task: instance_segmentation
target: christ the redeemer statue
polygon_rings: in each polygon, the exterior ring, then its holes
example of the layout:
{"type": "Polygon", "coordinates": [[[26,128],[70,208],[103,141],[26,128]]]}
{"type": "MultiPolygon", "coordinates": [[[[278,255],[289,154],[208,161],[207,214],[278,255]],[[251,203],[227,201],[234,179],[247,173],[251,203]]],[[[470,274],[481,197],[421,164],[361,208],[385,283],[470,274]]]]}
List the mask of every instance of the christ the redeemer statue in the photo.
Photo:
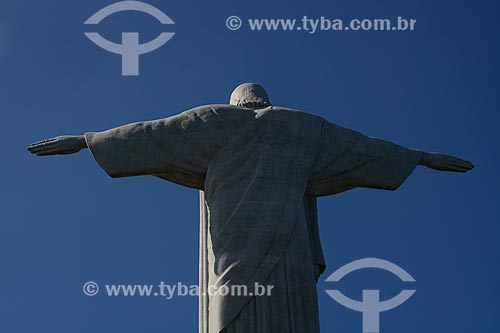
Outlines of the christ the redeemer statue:
{"type": "Polygon", "coordinates": [[[135,123],[101,132],[91,132],[81,136],[62,136],[34,143],[28,148],[31,153],[41,156],[74,153],[88,147],[101,167],[112,177],[151,175],[201,191],[200,272],[200,333],[318,333],[319,329],[316,283],[325,266],[318,230],[316,197],[335,194],[359,187],[389,190],[396,190],[419,164],[441,171],[465,172],[473,168],[472,163],[451,156],[408,149],[389,142],[365,136],[357,132],[331,123],[320,117],[299,111],[272,105],[266,92],[260,85],[247,83],[237,87],[231,96],[230,104],[201,106],[165,119],[135,123]],[[223,286],[247,286],[247,290],[253,290],[256,283],[265,286],[274,286],[270,295],[257,297],[215,293],[203,295],[209,289],[213,291],[223,286]]]}

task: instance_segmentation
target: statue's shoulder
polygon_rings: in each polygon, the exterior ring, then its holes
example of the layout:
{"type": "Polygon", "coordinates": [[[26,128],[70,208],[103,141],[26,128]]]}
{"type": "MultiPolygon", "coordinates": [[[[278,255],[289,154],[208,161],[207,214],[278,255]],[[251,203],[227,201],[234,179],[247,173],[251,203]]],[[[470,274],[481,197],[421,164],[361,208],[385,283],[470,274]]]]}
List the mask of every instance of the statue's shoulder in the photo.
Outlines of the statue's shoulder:
{"type": "Polygon", "coordinates": [[[283,113],[296,114],[307,113],[307,112],[300,110],[286,107],[278,106],[272,106],[265,109],[262,109],[262,111],[265,111],[277,113],[283,113]]]}
{"type": "Polygon", "coordinates": [[[262,115],[266,114],[270,116],[281,118],[291,118],[300,120],[300,119],[304,120],[307,119],[319,121],[323,121],[325,120],[321,117],[305,111],[285,107],[277,106],[272,106],[261,110],[258,112],[262,112],[262,115]]]}
{"type": "Polygon", "coordinates": [[[257,110],[250,109],[227,104],[209,104],[196,107],[183,112],[177,116],[180,121],[195,121],[200,120],[204,122],[218,120],[216,121],[245,122],[254,119],[272,118],[277,120],[279,119],[291,121],[292,120],[303,121],[307,119],[318,121],[325,121],[322,117],[300,110],[278,106],[270,106],[266,108],[257,110]]]}
{"type": "Polygon", "coordinates": [[[183,112],[181,114],[193,115],[202,116],[213,116],[234,115],[234,114],[241,115],[247,114],[252,116],[253,112],[251,109],[243,108],[227,104],[208,104],[206,105],[198,106],[183,112]]]}
{"type": "Polygon", "coordinates": [[[220,122],[243,123],[254,118],[255,118],[255,112],[250,109],[242,108],[226,104],[209,104],[196,107],[185,111],[177,115],[177,120],[184,123],[211,123],[220,122]]]}

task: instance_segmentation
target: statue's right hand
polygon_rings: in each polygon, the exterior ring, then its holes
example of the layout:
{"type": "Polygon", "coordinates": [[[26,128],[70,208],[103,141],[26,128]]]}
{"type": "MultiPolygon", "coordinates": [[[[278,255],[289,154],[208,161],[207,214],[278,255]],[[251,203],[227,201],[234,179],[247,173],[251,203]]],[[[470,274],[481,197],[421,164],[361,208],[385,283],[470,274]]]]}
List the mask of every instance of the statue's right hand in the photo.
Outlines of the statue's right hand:
{"type": "Polygon", "coordinates": [[[469,161],[463,160],[463,159],[447,155],[436,153],[428,153],[424,152],[422,155],[421,164],[433,169],[441,171],[460,172],[466,172],[472,170],[475,166],[469,161]]]}
{"type": "Polygon", "coordinates": [[[40,156],[57,155],[61,155],[72,154],[78,152],[83,149],[87,147],[87,145],[84,136],[59,136],[57,137],[37,142],[30,145],[28,149],[31,153],[40,156]]]}

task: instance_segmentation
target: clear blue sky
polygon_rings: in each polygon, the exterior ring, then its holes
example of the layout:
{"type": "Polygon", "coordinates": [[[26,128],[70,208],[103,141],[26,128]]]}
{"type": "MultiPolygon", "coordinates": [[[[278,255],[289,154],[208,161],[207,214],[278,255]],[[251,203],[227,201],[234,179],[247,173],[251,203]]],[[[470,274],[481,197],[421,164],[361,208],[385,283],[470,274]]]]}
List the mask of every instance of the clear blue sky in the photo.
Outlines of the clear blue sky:
{"type": "MultiPolygon", "coordinates": [[[[381,316],[383,333],[459,332],[500,332],[500,209],[499,204],[500,38],[498,1],[427,0],[251,1],[197,1],[191,0],[147,1],[167,13],[177,24],[165,28],[144,13],[121,13],[107,19],[94,29],[110,40],[119,41],[121,32],[138,31],[146,42],[162,31],[174,31],[177,35],[161,49],[141,57],[139,78],[120,76],[120,57],[102,50],[85,38],[83,22],[99,9],[115,1],[1,1],[0,8],[1,209],[0,214],[0,332],[98,333],[103,332],[195,332],[197,328],[197,298],[182,297],[169,301],[160,298],[85,296],[81,289],[83,282],[154,284],[158,282],[196,284],[198,279],[198,192],[151,177],[112,180],[99,168],[87,150],[67,157],[37,158],[25,151],[30,142],[52,136],[102,130],[135,121],[163,118],[201,104],[227,102],[232,89],[241,82],[254,81],[265,85],[274,104],[305,110],[347,127],[409,147],[452,154],[472,160],[477,168],[467,175],[435,172],[420,167],[396,193],[362,189],[319,200],[320,229],[328,267],[318,288],[322,332],[361,333],[361,315],[337,304],[324,293],[333,286],[322,280],[347,262],[366,257],[378,257],[399,264],[415,277],[417,293],[404,305],[381,316]],[[418,19],[415,32],[275,32],[229,31],[224,24],[230,14],[248,18],[324,17],[345,19],[406,17],[418,19]]],[[[393,296],[405,286],[389,273],[367,270],[348,277],[337,286],[350,297],[360,299],[362,289],[380,289],[384,300],[393,296]]]]}

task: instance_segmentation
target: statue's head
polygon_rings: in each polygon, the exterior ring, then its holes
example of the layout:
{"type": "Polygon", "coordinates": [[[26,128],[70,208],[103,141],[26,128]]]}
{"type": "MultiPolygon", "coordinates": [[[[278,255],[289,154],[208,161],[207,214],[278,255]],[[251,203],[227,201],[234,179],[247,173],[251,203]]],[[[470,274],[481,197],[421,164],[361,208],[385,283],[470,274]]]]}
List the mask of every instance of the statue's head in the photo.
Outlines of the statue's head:
{"type": "Polygon", "coordinates": [[[265,108],[272,105],[270,101],[267,93],[264,88],[260,85],[255,83],[245,83],[240,85],[232,92],[230,100],[231,105],[255,109],[260,109],[265,108]]]}

